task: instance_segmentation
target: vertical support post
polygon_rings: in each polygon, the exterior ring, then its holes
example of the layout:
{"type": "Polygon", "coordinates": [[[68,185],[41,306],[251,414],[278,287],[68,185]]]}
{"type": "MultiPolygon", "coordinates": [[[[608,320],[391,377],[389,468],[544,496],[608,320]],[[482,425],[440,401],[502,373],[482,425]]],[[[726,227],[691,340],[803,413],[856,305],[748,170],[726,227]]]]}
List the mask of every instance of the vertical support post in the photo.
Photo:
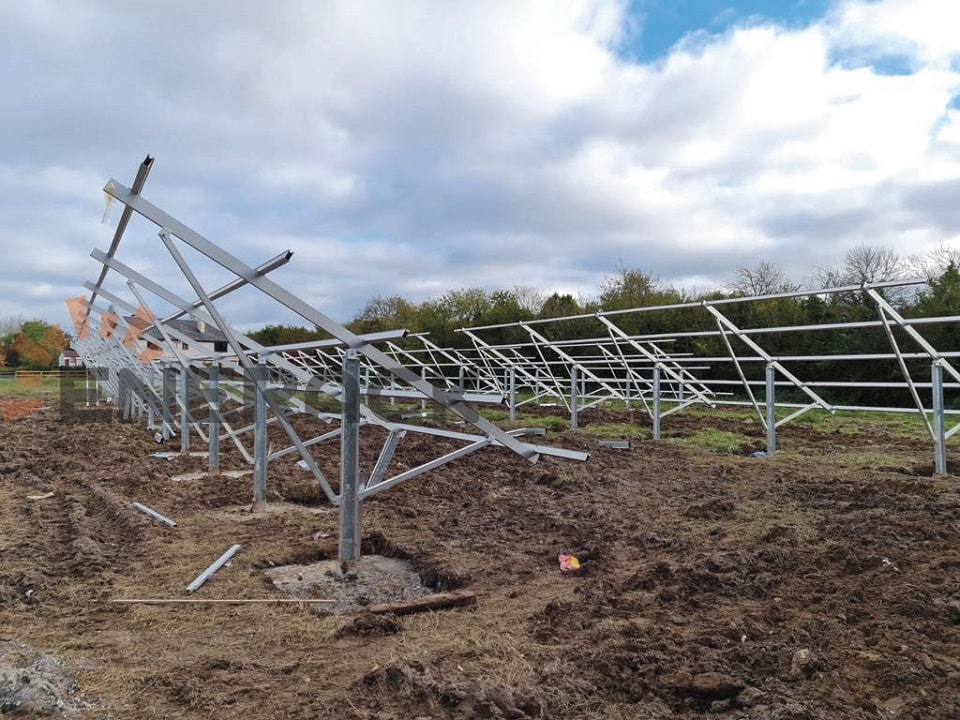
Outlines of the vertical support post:
{"type": "Polygon", "coordinates": [[[130,421],[130,390],[126,374],[120,375],[118,386],[118,396],[117,400],[121,413],[121,419],[124,421],[130,421]]]}
{"type": "Polygon", "coordinates": [[[341,482],[339,536],[339,560],[342,574],[347,575],[356,573],[356,564],[360,556],[359,444],[359,419],[360,415],[359,366],[358,352],[354,349],[348,349],[343,360],[342,385],[341,446],[341,482]]]}
{"type": "MultiPolygon", "coordinates": [[[[150,430],[154,430],[155,420],[155,413],[154,404],[152,401],[147,403],[148,417],[147,423],[150,430]]],[[[150,390],[152,391],[155,385],[154,378],[154,368],[152,364],[148,368],[148,382],[150,390]]]]}
{"type": "Polygon", "coordinates": [[[254,376],[255,413],[254,424],[254,447],[253,512],[259,512],[265,510],[266,504],[267,463],[268,444],[267,435],[267,406],[265,394],[267,389],[267,369],[265,360],[261,358],[256,366],[251,369],[254,376]]]}
{"type": "Polygon", "coordinates": [[[172,369],[169,364],[165,364],[161,370],[162,394],[162,437],[164,441],[168,440],[172,435],[172,428],[170,420],[172,416],[173,395],[174,391],[172,380],[172,369]]]}
{"type": "Polygon", "coordinates": [[[85,397],[86,403],[86,407],[90,407],[90,401],[89,378],[89,370],[85,362],[84,369],[85,373],[84,390],[85,397]]]}
{"type": "Polygon", "coordinates": [[[776,451],[776,433],[775,390],[776,368],[773,363],[766,364],[766,388],[765,393],[766,415],[766,431],[767,455],[773,455],[776,451]]]}
{"type": "Polygon", "coordinates": [[[465,369],[463,365],[460,364],[458,374],[458,384],[459,390],[461,394],[465,391],[465,369]]]}
{"type": "Polygon", "coordinates": [[[935,454],[935,474],[942,475],[947,474],[947,463],[944,409],[943,386],[943,367],[940,360],[934,360],[931,367],[933,411],[933,435],[935,454]]]}
{"type": "Polygon", "coordinates": [[[652,374],[652,390],[653,394],[652,403],[652,431],[653,439],[659,441],[661,438],[661,367],[659,363],[653,365],[652,374]]]}
{"type": "MultiPolygon", "coordinates": [[[[425,398],[420,401],[420,407],[422,412],[426,411],[427,406],[427,402],[425,398]]],[[[425,366],[421,368],[421,379],[425,381],[427,374],[426,368],[425,366]]]]}
{"type": "Polygon", "coordinates": [[[509,418],[511,422],[516,420],[516,371],[515,367],[511,365],[509,371],[509,418]]]}
{"type": "Polygon", "coordinates": [[[571,380],[570,384],[571,400],[571,429],[578,429],[578,368],[575,364],[571,369],[571,380]]]}
{"type": "Polygon", "coordinates": [[[181,445],[181,453],[185,454],[189,452],[190,440],[189,435],[190,427],[189,404],[188,373],[187,367],[181,367],[179,375],[179,387],[181,404],[180,417],[181,445]]]}
{"type": "Polygon", "coordinates": [[[208,469],[211,474],[219,474],[219,416],[220,400],[219,377],[219,363],[214,360],[209,369],[208,401],[209,405],[208,432],[208,469]]]}

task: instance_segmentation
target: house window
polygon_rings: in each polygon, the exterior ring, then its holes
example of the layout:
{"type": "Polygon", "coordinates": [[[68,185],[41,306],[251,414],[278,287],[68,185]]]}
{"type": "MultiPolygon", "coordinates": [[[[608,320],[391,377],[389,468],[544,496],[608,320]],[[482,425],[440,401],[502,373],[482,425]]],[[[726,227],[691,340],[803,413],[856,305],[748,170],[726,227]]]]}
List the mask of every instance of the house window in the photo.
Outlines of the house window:
{"type": "Polygon", "coordinates": [[[220,353],[224,353],[228,351],[228,343],[225,341],[214,341],[214,352],[220,353]]]}
{"type": "Polygon", "coordinates": [[[188,350],[189,348],[189,347],[188,343],[184,342],[181,343],[182,347],[182,350],[188,350]]]}

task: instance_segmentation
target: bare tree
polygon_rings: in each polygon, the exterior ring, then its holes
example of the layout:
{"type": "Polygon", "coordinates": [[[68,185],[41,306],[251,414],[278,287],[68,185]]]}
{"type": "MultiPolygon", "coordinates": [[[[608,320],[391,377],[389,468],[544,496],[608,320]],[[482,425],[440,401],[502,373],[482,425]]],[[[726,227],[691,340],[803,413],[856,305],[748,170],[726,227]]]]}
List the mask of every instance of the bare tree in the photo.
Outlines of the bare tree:
{"type": "Polygon", "coordinates": [[[913,276],[930,280],[938,279],[951,264],[956,267],[960,267],[960,248],[950,247],[942,243],[926,255],[915,254],[908,257],[904,264],[907,272],[913,276]]]}
{"type": "Polygon", "coordinates": [[[515,298],[520,307],[534,315],[538,315],[540,312],[546,299],[544,292],[539,289],[532,286],[516,285],[510,291],[515,298]]]}
{"type": "Polygon", "coordinates": [[[816,287],[825,288],[847,285],[860,285],[864,283],[875,283],[904,278],[906,264],[894,250],[861,244],[847,251],[841,266],[837,267],[825,266],[818,266],[814,272],[813,283],[816,287]]]}
{"type": "Polygon", "coordinates": [[[743,266],[737,269],[734,281],[729,285],[730,289],[740,294],[748,296],[756,296],[788,292],[792,292],[799,289],[799,285],[793,283],[782,269],[768,260],[764,260],[751,267],[743,266]]]}
{"type": "Polygon", "coordinates": [[[24,324],[25,320],[22,315],[9,315],[4,317],[0,317],[0,339],[9,336],[13,336],[20,332],[24,324]]]}
{"type": "Polygon", "coordinates": [[[887,248],[870,246],[866,244],[862,244],[850,249],[846,254],[843,267],[845,278],[852,284],[873,283],[899,279],[903,277],[904,263],[896,252],[887,248]]]}

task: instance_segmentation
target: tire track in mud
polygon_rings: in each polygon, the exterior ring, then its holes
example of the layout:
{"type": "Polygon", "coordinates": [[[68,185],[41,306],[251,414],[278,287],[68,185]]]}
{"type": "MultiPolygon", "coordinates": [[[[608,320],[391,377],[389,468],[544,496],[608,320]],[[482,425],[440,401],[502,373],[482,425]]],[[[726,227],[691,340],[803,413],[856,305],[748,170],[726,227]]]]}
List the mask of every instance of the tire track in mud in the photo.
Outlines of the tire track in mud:
{"type": "Polygon", "coordinates": [[[47,411],[14,423],[0,423],[0,483],[4,485],[0,507],[0,537],[4,561],[0,573],[0,599],[38,606],[65,597],[76,597],[76,587],[94,588],[107,586],[135,552],[147,522],[133,514],[128,500],[104,484],[125,468],[109,462],[110,472],[98,456],[113,454],[108,447],[112,442],[123,442],[124,429],[119,426],[66,425],[58,422],[54,413],[47,411]]]}

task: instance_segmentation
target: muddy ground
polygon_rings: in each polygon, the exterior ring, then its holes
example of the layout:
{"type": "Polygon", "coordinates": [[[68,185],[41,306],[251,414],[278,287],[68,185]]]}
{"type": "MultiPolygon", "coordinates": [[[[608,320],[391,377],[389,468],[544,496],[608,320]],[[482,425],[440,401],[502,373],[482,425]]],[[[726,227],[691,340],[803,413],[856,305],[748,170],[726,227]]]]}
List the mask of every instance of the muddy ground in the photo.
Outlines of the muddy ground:
{"type": "MultiPolygon", "coordinates": [[[[603,449],[590,431],[549,433],[541,441],[592,452],[585,464],[544,458],[534,466],[502,449],[487,449],[367,501],[363,519],[364,550],[409,560],[433,589],[475,591],[476,606],[407,616],[325,615],[302,605],[120,605],[116,598],[183,598],[186,585],[234,542],[244,549],[195,595],[204,598],[272,598],[280,595],[263,570],[336,557],[337,518],[290,456],[270,465],[270,512],[250,513],[250,476],[174,480],[175,476],[205,468],[203,458],[154,459],[158,447],[142,426],[118,423],[62,424],[54,407],[0,423],[0,648],[12,648],[23,662],[3,675],[7,700],[37,679],[32,667],[57,662],[67,678],[51,711],[86,718],[691,718],[810,720],[845,718],[960,718],[960,498],[956,476],[933,478],[930,442],[889,435],[877,426],[836,433],[801,424],[782,429],[778,455],[755,459],[748,451],[762,447],[762,429],[752,420],[673,417],[664,422],[665,442],[637,441],[630,450],[603,449]],[[734,454],[717,454],[681,440],[710,425],[757,439],[734,454]],[[131,508],[137,500],[178,521],[168,528],[131,508]],[[560,573],[558,554],[574,554],[583,564],[578,572],[560,573]]],[[[458,446],[431,438],[406,438],[397,457],[401,467],[458,446]]],[[[224,468],[243,468],[236,450],[224,449],[224,468]]],[[[330,468],[338,451],[334,444],[318,454],[330,468]]],[[[368,469],[379,446],[363,446],[368,469]]],[[[1,712],[24,711],[12,701],[1,712]]]]}

